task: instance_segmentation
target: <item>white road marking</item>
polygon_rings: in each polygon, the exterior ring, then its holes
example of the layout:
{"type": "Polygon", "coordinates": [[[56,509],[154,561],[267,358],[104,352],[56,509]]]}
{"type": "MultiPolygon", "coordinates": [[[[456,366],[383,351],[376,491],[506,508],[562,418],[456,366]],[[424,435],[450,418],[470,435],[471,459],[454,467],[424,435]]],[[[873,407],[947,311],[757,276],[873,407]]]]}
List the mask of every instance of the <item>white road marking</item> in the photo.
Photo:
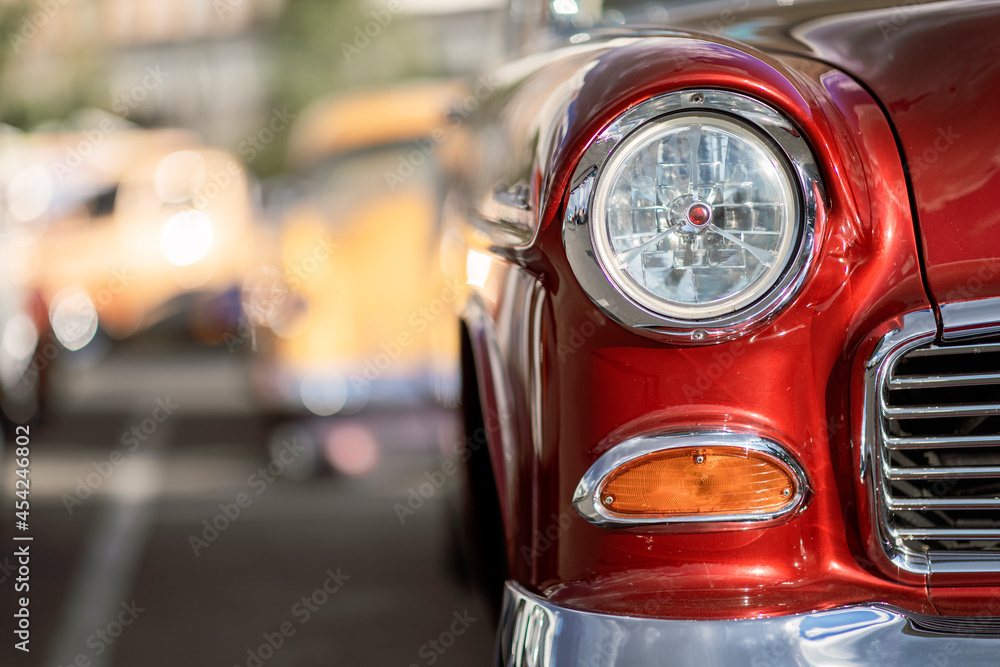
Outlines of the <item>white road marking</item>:
{"type": "MultiPolygon", "coordinates": [[[[133,581],[155,514],[155,502],[162,490],[164,478],[163,454],[171,440],[172,424],[169,420],[161,424],[140,449],[130,454],[107,482],[106,493],[94,501],[102,503],[81,554],[79,565],[70,583],[65,605],[54,636],[46,665],[72,665],[80,653],[86,655],[92,667],[105,667],[110,664],[118,639],[109,645],[96,641],[107,648],[99,654],[86,642],[98,629],[102,630],[117,619],[122,604],[131,602],[133,581]]],[[[142,415],[128,421],[130,426],[148,415],[142,415]]],[[[143,600],[136,600],[138,606],[143,607],[143,600]]]]}

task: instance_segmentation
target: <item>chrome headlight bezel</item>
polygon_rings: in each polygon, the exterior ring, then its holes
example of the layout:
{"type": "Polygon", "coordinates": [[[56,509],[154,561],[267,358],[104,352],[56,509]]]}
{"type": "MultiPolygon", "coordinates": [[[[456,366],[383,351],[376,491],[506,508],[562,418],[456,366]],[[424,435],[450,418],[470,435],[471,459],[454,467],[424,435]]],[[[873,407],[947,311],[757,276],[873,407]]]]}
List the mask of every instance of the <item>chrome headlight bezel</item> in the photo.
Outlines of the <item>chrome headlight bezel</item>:
{"type": "Polygon", "coordinates": [[[563,227],[563,237],[568,259],[576,277],[592,301],[611,318],[649,337],[673,342],[702,344],[735,337],[771,318],[795,296],[804,281],[813,260],[818,210],[824,198],[817,165],[809,146],[795,126],[779,111],[746,95],[720,90],[699,89],[674,92],[648,100],[627,111],[597,136],[585,152],[573,174],[563,227]],[[595,215],[595,201],[600,190],[610,187],[600,178],[621,154],[616,148],[657,124],[696,112],[731,119],[773,146],[780,157],[794,190],[795,212],[790,223],[797,226],[791,253],[780,275],[770,283],[767,290],[739,303],[734,311],[700,317],[679,317],[655,310],[655,304],[630,290],[621,277],[605,269],[606,248],[601,248],[595,230],[601,214],[595,215]]]}

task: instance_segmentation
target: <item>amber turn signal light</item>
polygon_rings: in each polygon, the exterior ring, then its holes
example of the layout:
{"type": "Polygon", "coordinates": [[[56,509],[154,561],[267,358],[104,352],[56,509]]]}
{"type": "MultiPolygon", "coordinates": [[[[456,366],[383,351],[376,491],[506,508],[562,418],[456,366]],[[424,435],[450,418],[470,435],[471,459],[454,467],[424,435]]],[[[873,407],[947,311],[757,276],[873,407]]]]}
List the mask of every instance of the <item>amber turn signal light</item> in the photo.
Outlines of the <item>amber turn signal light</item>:
{"type": "Polygon", "coordinates": [[[798,487],[795,473],[775,456],[748,448],[715,445],[703,447],[683,447],[653,452],[628,461],[611,471],[607,476],[598,497],[605,511],[613,515],[650,518],[687,515],[714,516],[736,516],[771,515],[779,513],[797,501],[798,487]]]}

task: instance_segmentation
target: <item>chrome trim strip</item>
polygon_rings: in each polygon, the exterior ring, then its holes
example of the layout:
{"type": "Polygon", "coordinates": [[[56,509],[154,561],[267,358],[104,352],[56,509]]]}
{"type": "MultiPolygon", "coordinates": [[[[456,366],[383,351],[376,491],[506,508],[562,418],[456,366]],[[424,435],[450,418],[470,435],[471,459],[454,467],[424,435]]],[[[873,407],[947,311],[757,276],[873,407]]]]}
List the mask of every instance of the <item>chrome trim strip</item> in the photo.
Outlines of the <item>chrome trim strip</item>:
{"type": "Polygon", "coordinates": [[[967,448],[1000,446],[1000,436],[982,435],[984,436],[925,437],[899,438],[888,438],[884,440],[884,444],[888,450],[901,450],[935,448],[941,449],[952,448],[967,448]]]}
{"type": "Polygon", "coordinates": [[[939,468],[889,468],[889,479],[895,480],[900,479],[951,479],[957,477],[963,479],[994,479],[1000,476],[1000,466],[963,466],[947,467],[943,466],[939,468]]]}
{"type": "MultiPolygon", "coordinates": [[[[1000,504],[1000,500],[989,498],[903,498],[886,500],[886,508],[895,511],[920,510],[969,509],[994,509],[1000,504]]],[[[893,534],[896,535],[900,529],[893,529],[893,534]]]]}
{"type": "Polygon", "coordinates": [[[668,433],[635,437],[613,446],[594,462],[578,484],[573,497],[574,507],[586,520],[601,527],[645,533],[744,530],[769,526],[788,520],[804,507],[810,494],[808,479],[802,467],[786,449],[777,443],[753,434],[728,431],[703,431],[683,433],[668,433]],[[796,481],[796,491],[781,510],[764,514],[718,515],[688,515],[669,517],[639,517],[616,514],[606,509],[598,495],[606,479],[616,469],[628,462],[651,453],[683,448],[715,446],[734,447],[764,454],[774,459],[791,472],[796,481]]]}
{"type": "MultiPolygon", "coordinates": [[[[558,606],[512,582],[507,583],[494,664],[498,667],[640,667],[666,665],[689,665],[731,667],[760,667],[764,665],[830,665],[864,667],[883,664],[918,665],[945,663],[970,667],[996,666],[998,639],[996,634],[951,633],[944,629],[929,628],[924,616],[881,604],[858,605],[800,614],[741,620],[673,620],[602,614],[558,606]]],[[[939,617],[943,621],[952,621],[947,627],[963,628],[962,619],[939,617]]]]}
{"type": "Polygon", "coordinates": [[[907,480],[911,479],[926,480],[959,478],[964,479],[975,479],[1000,478],[1000,466],[989,466],[936,467],[890,468],[888,472],[890,480],[907,480]]]}
{"type": "Polygon", "coordinates": [[[977,386],[1000,383],[1000,373],[975,373],[971,374],[962,374],[931,376],[898,376],[891,379],[889,384],[891,389],[912,389],[969,386],[977,386]]]}
{"type": "Polygon", "coordinates": [[[477,210],[470,213],[468,220],[471,226],[476,230],[483,233],[492,241],[502,247],[521,248],[528,246],[532,239],[532,231],[507,221],[496,221],[485,218],[477,210]]]}
{"type": "Polygon", "coordinates": [[[989,343],[985,344],[975,344],[951,345],[946,347],[932,346],[919,350],[915,350],[908,354],[908,357],[912,358],[954,355],[976,353],[1000,352],[1000,343],[989,343]]]}
{"type": "Polygon", "coordinates": [[[942,341],[949,341],[1000,333],[1000,297],[988,298],[956,302],[944,303],[939,306],[942,322],[942,341]]]}
{"type": "Polygon", "coordinates": [[[534,299],[524,306],[528,309],[525,319],[530,327],[530,337],[525,350],[530,371],[530,378],[528,384],[528,397],[531,409],[530,418],[533,448],[538,461],[542,458],[544,445],[543,424],[545,386],[543,370],[543,323],[547,291],[537,281],[534,286],[534,299]]]}
{"type": "Polygon", "coordinates": [[[964,552],[930,552],[931,561],[933,566],[933,576],[944,574],[960,575],[972,573],[973,577],[964,577],[963,582],[967,585],[979,585],[982,579],[975,576],[986,573],[995,574],[1000,573],[1000,560],[996,559],[994,554],[989,554],[964,552]]]}
{"type": "Polygon", "coordinates": [[[957,540],[991,540],[1000,539],[1000,529],[947,529],[935,528],[931,529],[915,528],[902,528],[897,530],[898,536],[910,539],[957,540]]]}
{"type": "Polygon", "coordinates": [[[487,195],[480,204],[476,212],[484,222],[504,228],[511,235],[519,239],[523,239],[522,244],[529,243],[537,223],[534,213],[530,204],[530,188],[521,182],[513,186],[508,187],[500,185],[487,195]]]}
{"type": "Polygon", "coordinates": [[[801,132],[780,112],[748,96],[721,90],[702,89],[678,91],[650,99],[628,110],[597,136],[587,149],[573,173],[563,226],[563,241],[572,270],[589,298],[612,319],[648,337],[678,343],[706,344],[737,337],[772,317],[796,295],[814,261],[816,223],[826,202],[818,166],[801,132]],[[682,111],[720,112],[737,116],[763,132],[780,147],[797,179],[801,227],[794,258],[782,276],[769,292],[752,304],[734,313],[713,318],[690,320],[668,317],[649,310],[631,299],[604,272],[597,259],[592,230],[592,201],[597,180],[612,152],[628,135],[646,123],[682,111]]]}
{"type": "Polygon", "coordinates": [[[899,420],[904,419],[918,419],[948,417],[959,417],[1000,414],[1000,404],[955,404],[957,405],[930,406],[883,407],[883,413],[886,418],[899,420]]]}

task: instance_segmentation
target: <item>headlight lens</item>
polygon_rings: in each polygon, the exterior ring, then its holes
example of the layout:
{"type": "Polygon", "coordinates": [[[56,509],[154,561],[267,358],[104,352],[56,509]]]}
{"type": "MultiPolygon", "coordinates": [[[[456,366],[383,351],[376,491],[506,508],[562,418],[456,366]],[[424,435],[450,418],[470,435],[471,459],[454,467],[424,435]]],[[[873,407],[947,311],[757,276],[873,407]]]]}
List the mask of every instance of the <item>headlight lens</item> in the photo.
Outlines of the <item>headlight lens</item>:
{"type": "Polygon", "coordinates": [[[689,320],[723,317],[753,303],[772,289],[795,258],[801,227],[799,198],[795,177],[788,160],[774,142],[748,124],[721,112],[676,113],[641,126],[615,148],[597,181],[593,202],[593,245],[602,268],[623,293],[638,304],[667,317],[689,320]]]}

